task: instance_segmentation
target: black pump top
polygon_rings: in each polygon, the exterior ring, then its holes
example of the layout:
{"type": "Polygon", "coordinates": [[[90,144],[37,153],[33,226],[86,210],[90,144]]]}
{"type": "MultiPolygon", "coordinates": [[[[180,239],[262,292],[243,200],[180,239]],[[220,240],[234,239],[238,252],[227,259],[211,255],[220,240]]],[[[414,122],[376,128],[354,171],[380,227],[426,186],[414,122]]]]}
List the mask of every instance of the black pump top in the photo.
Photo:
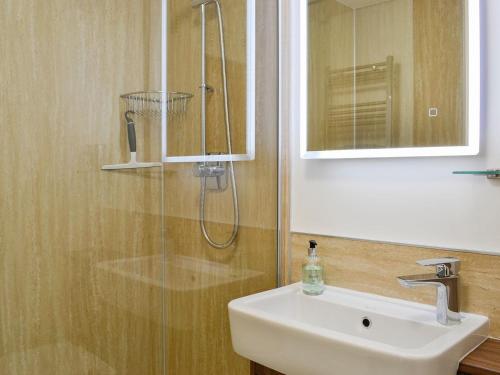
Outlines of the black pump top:
{"type": "Polygon", "coordinates": [[[316,252],[317,242],[314,240],[310,240],[309,243],[308,256],[311,257],[316,257],[316,252]]]}

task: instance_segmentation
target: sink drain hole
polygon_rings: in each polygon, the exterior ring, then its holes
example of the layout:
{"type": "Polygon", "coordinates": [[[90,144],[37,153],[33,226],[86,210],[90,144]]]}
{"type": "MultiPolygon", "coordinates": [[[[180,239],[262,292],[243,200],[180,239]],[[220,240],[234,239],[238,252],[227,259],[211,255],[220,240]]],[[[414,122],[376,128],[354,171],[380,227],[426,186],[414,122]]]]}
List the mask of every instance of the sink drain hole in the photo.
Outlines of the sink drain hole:
{"type": "Polygon", "coordinates": [[[370,328],[372,324],[371,320],[369,318],[365,317],[363,318],[362,319],[362,325],[366,328],[370,328]]]}

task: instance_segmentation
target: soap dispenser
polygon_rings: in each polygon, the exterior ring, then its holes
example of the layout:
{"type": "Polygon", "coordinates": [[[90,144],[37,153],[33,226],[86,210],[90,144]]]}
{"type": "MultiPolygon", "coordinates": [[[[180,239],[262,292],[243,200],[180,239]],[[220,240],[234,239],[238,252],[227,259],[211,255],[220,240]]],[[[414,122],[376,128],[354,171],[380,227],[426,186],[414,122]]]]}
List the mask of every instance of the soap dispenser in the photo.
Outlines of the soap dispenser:
{"type": "Polygon", "coordinates": [[[318,295],[322,294],[325,288],[324,286],[323,273],[323,266],[320,258],[317,254],[317,242],[314,240],[310,240],[309,245],[308,254],[303,263],[302,268],[302,282],[303,292],[308,295],[318,295]]]}

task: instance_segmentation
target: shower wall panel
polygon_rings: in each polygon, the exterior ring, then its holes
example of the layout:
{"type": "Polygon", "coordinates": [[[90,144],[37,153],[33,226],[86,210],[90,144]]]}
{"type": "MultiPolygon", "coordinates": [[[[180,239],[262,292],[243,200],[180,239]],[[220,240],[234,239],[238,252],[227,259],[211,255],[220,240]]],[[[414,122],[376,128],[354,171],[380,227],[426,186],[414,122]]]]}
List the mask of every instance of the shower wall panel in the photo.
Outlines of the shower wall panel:
{"type": "MultiPolygon", "coordinates": [[[[235,172],[239,199],[240,227],[236,242],[226,250],[211,248],[201,234],[199,217],[200,197],[200,179],[193,176],[193,164],[167,164],[165,174],[165,193],[167,276],[165,287],[167,308],[167,361],[169,374],[196,375],[202,374],[245,375],[249,374],[249,362],[235,354],[232,348],[227,310],[227,303],[233,298],[276,287],[278,152],[277,102],[277,1],[257,0],[256,109],[256,160],[235,163],[235,172]]],[[[199,8],[192,9],[189,0],[169,0],[169,87],[173,90],[183,90],[186,86],[196,94],[188,114],[182,123],[170,122],[169,134],[175,134],[175,141],[170,140],[179,152],[200,154],[199,134],[200,130],[199,117],[200,51],[199,47],[200,21],[199,8]]],[[[235,153],[241,152],[244,146],[246,82],[246,0],[222,0],[222,8],[224,16],[228,67],[229,92],[235,153]]],[[[217,26],[214,9],[210,4],[207,8],[207,31],[209,36],[207,45],[209,82],[216,92],[208,100],[207,128],[209,151],[226,150],[226,142],[222,108],[222,89],[220,75],[220,53],[216,37],[217,26]]],[[[206,204],[206,224],[210,235],[219,242],[225,241],[231,234],[233,222],[233,210],[230,187],[223,192],[208,192],[206,204]]]]}

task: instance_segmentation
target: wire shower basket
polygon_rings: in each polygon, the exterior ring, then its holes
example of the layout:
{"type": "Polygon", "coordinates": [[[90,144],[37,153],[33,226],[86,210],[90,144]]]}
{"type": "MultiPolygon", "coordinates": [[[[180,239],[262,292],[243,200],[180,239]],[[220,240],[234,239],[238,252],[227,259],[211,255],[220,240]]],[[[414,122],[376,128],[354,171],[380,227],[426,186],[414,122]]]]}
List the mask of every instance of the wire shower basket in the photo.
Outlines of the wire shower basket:
{"type": "Polygon", "coordinates": [[[161,118],[164,109],[168,115],[176,115],[186,113],[188,102],[193,96],[193,94],[181,92],[171,92],[151,91],[149,92],[134,92],[121,95],[120,97],[124,102],[126,107],[125,111],[130,111],[139,116],[161,118]]]}

